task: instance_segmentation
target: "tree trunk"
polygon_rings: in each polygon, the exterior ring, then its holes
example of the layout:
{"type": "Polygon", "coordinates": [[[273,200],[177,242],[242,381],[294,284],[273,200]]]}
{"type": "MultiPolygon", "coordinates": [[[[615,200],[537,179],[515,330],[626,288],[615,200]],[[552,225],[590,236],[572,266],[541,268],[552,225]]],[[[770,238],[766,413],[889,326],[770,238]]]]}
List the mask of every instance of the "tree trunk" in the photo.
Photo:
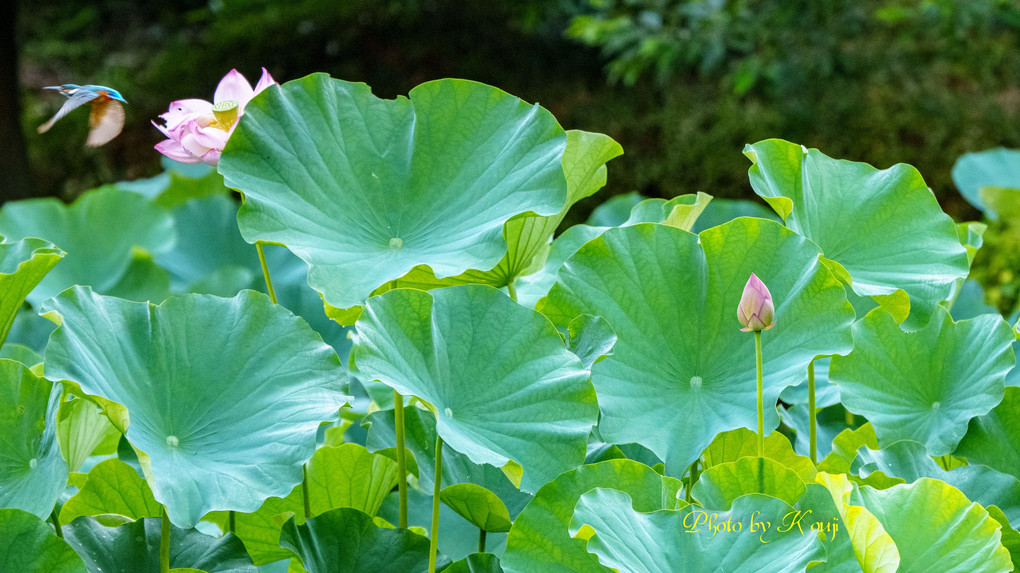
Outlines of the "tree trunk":
{"type": "Polygon", "coordinates": [[[1,0],[0,5],[0,202],[34,196],[34,192],[24,139],[21,128],[21,110],[19,98],[20,93],[16,37],[17,0],[1,0]]]}

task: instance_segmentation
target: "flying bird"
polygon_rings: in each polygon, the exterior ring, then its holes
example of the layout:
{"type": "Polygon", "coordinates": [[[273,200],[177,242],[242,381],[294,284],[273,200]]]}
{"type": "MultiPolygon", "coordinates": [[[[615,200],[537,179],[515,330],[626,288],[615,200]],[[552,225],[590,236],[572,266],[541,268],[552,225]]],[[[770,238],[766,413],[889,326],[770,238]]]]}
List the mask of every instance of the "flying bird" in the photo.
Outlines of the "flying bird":
{"type": "Polygon", "coordinates": [[[44,88],[58,91],[68,99],[54,117],[38,128],[39,133],[45,133],[60,119],[81,105],[88,103],[91,109],[89,118],[90,130],[86,143],[90,147],[98,147],[110,141],[120,133],[124,125],[125,115],[121,102],[127,103],[118,91],[104,86],[88,85],[64,84],[60,86],[49,86],[44,88]]]}

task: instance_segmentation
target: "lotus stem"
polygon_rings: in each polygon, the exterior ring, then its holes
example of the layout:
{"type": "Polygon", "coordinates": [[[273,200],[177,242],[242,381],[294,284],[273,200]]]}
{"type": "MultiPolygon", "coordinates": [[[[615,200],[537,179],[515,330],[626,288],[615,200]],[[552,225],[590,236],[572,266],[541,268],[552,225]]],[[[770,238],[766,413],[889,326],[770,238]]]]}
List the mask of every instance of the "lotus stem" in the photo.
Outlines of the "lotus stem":
{"type": "Polygon", "coordinates": [[[405,530],[408,526],[408,512],[405,445],[405,430],[403,397],[394,389],[394,413],[396,440],[398,473],[399,526],[405,530]]]}
{"type": "Polygon", "coordinates": [[[507,284],[508,295],[513,301],[517,302],[517,294],[515,284],[515,279],[511,279],[507,284]]]}
{"type": "Polygon", "coordinates": [[[814,359],[809,362],[808,369],[808,396],[809,418],[809,452],[812,463],[817,464],[817,432],[815,382],[814,359]]]}
{"type": "Polygon", "coordinates": [[[166,507],[162,505],[161,519],[160,565],[160,573],[169,573],[170,569],[169,561],[170,551],[170,537],[171,531],[170,522],[166,507]]]}
{"type": "Polygon", "coordinates": [[[228,533],[236,533],[236,512],[233,510],[228,510],[228,533]]]}
{"type": "Polygon", "coordinates": [[[255,244],[262,269],[264,278],[267,288],[267,293],[273,303],[277,304],[277,299],[268,268],[265,257],[262,243],[256,242],[255,244]]]}
{"type": "Polygon", "coordinates": [[[486,530],[480,528],[479,530],[478,553],[485,553],[486,538],[486,534],[487,534],[486,530]]]}
{"type": "Polygon", "coordinates": [[[312,514],[310,504],[310,498],[308,484],[307,469],[307,465],[303,463],[302,469],[303,473],[302,486],[303,507],[305,520],[306,519],[310,518],[312,514]]]}
{"type": "Polygon", "coordinates": [[[54,526],[57,537],[63,539],[62,529],[59,520],[56,508],[55,506],[51,513],[50,518],[54,526]]]}
{"type": "Polygon", "coordinates": [[[441,437],[437,436],[436,442],[435,465],[434,485],[431,528],[428,573],[435,573],[436,565],[439,517],[441,485],[442,473],[442,450],[443,442],[441,437]]]}
{"type": "Polygon", "coordinates": [[[754,332],[755,338],[756,363],[757,379],[757,392],[758,456],[763,458],[765,454],[764,439],[764,413],[762,363],[761,331],[759,330],[754,332]]]}

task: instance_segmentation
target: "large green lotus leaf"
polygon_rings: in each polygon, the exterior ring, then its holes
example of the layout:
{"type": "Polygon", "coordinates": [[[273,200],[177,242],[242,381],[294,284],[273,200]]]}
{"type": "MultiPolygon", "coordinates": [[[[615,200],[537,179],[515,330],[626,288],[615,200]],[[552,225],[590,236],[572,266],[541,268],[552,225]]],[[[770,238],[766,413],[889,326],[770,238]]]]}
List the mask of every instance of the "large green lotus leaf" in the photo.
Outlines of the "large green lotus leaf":
{"type": "Polygon", "coordinates": [[[307,467],[307,484],[312,515],[317,515],[336,508],[347,507],[358,509],[372,516],[376,514],[385,497],[397,483],[397,463],[383,455],[370,453],[360,444],[343,444],[338,446],[325,446],[318,449],[309,461],[307,467]]]}
{"type": "Polygon", "coordinates": [[[23,573],[86,573],[87,570],[82,560],[66,542],[55,535],[53,529],[38,517],[22,510],[3,507],[0,511],[0,571],[23,573]]]}
{"type": "MultiPolygon", "coordinates": [[[[159,571],[159,560],[161,537],[161,519],[150,518],[111,525],[102,523],[91,517],[81,517],[63,528],[65,539],[78,553],[84,561],[89,573],[129,573],[159,571]]],[[[170,526],[170,568],[192,568],[211,573],[253,573],[257,571],[240,540],[232,534],[216,537],[206,535],[194,529],[184,529],[170,526]]]]}
{"type": "Polygon", "coordinates": [[[506,549],[501,559],[501,565],[506,573],[556,573],[579,572],[605,573],[611,570],[599,564],[595,556],[587,552],[583,541],[572,538],[568,531],[575,505],[584,493],[599,487],[618,489],[629,494],[635,510],[645,512],[675,508],[682,503],[676,497],[683,483],[678,480],[660,475],[649,467],[629,459],[615,459],[584,466],[563,474],[539,490],[534,499],[515,520],[508,536],[506,549]]]}
{"type": "Polygon", "coordinates": [[[854,350],[848,356],[833,356],[828,376],[839,388],[842,402],[849,411],[866,416],[873,425],[881,447],[903,439],[922,442],[931,456],[951,454],[966,432],[969,420],[986,414],[1002,400],[1005,375],[1015,364],[1011,345],[1015,338],[1009,325],[998,315],[983,315],[970,320],[954,322],[947,311],[939,306],[924,329],[910,333],[901,330],[891,315],[878,308],[854,325],[854,350]]]}
{"type": "Polygon", "coordinates": [[[586,440],[599,414],[593,387],[579,358],[567,350],[552,324],[537,312],[518,305],[497,290],[483,285],[466,285],[427,292],[401,288],[371,299],[358,323],[353,360],[362,376],[384,382],[402,394],[416,396],[435,407],[438,434],[450,447],[468,456],[472,461],[502,467],[512,460],[524,468],[520,489],[534,491],[564,471],[583,464],[586,440]]]}
{"type": "Polygon", "coordinates": [[[512,523],[509,513],[505,505],[495,494],[484,487],[469,483],[462,483],[444,487],[441,492],[440,497],[442,502],[477,527],[485,531],[500,532],[508,532],[512,523]]]}
{"type": "MultiPolygon", "coordinates": [[[[495,287],[512,286],[517,280],[542,269],[550,247],[550,239],[571,206],[579,200],[592,194],[605,185],[607,172],[605,163],[622,153],[622,148],[608,136],[576,130],[567,132],[567,145],[562,161],[567,184],[567,202],[558,214],[549,216],[523,214],[508,220],[504,226],[503,235],[508,247],[507,253],[494,268],[487,270],[469,270],[462,274],[446,278],[438,278],[427,265],[419,265],[403,276],[379,287],[372,292],[372,297],[397,288],[414,288],[422,290],[465,284],[487,284],[495,287]]],[[[344,309],[333,307],[327,303],[327,314],[342,325],[353,324],[361,314],[362,306],[344,309]]]]}
{"type": "Polygon", "coordinates": [[[849,536],[854,555],[863,573],[896,573],[900,563],[899,552],[895,544],[876,517],[863,507],[849,504],[850,496],[853,486],[843,474],[832,475],[821,472],[816,478],[818,483],[826,487],[833,499],[844,529],[849,536]]]}
{"type": "Polygon", "coordinates": [[[207,295],[174,295],[158,306],[97,295],[87,288],[75,287],[47,303],[64,321],[52,335],[45,354],[46,375],[78,382],[83,392],[124,406],[131,421],[125,435],[133,447],[151,457],[151,473],[147,477],[155,498],[166,506],[173,523],[191,527],[209,510],[255,511],[267,497],[286,495],[302,478],[302,465],[314,452],[316,431],[321,422],[333,420],[348,397],[342,393],[346,376],[334,351],[300,319],[259,293],[245,290],[229,300],[207,295]]]}
{"type": "MultiPolygon", "coordinates": [[[[442,483],[448,486],[456,484],[469,483],[479,485],[496,494],[506,506],[511,517],[516,517],[533,497],[517,489],[500,469],[488,464],[475,464],[467,456],[447,447],[443,447],[442,483]]],[[[431,413],[418,408],[404,407],[405,448],[412,452],[418,469],[418,484],[423,491],[431,492],[434,487],[436,433],[435,418],[431,413]]],[[[391,409],[372,413],[364,419],[369,426],[365,445],[372,451],[395,447],[394,413],[391,409]]]]}
{"type": "Polygon", "coordinates": [[[0,241],[0,346],[2,346],[26,297],[56,264],[64,257],[65,253],[51,243],[36,238],[26,238],[14,242],[0,241]]]}
{"type": "Polygon", "coordinates": [[[957,489],[943,482],[929,478],[923,478],[911,484],[901,484],[885,490],[877,490],[866,486],[860,488],[860,495],[866,508],[877,518],[895,543],[900,555],[899,573],[926,571],[973,573],[1011,571],[1010,553],[1000,544],[1001,527],[980,504],[971,502],[957,489]]]}
{"type": "Polygon", "coordinates": [[[858,456],[851,468],[853,472],[862,477],[878,471],[890,477],[901,478],[909,483],[926,476],[941,480],[957,488],[970,499],[985,506],[994,505],[1000,508],[1012,523],[1020,524],[1020,480],[982,465],[971,465],[945,470],[926,454],[923,444],[905,439],[878,450],[862,447],[858,456]]]}
{"type": "Polygon", "coordinates": [[[815,242],[826,258],[841,265],[852,279],[851,289],[863,296],[893,295],[900,288],[910,297],[910,326],[923,326],[934,307],[948,295],[955,280],[965,278],[969,270],[965,247],[960,244],[954,222],[943,211],[916,169],[902,163],[882,171],[863,163],[832,159],[819,151],[781,140],[773,139],[745,146],[744,153],[754,164],[748,169],[752,188],[775,209],[790,228],[815,242]]]}
{"type": "Polygon", "coordinates": [[[87,480],[77,493],[63,504],[60,514],[60,523],[67,524],[73,522],[77,517],[110,514],[122,515],[132,520],[149,517],[161,517],[161,505],[155,500],[147,483],[132,467],[117,459],[110,459],[99,463],[87,474],[87,480]]]}
{"type": "Polygon", "coordinates": [[[984,212],[989,219],[996,220],[998,216],[995,209],[986,204],[980,196],[980,189],[990,186],[1020,188],[1020,150],[1007,149],[1000,147],[979,152],[967,153],[958,158],[952,169],[952,178],[962,196],[971,204],[984,212]]]}
{"type": "MultiPolygon", "coordinates": [[[[758,434],[743,427],[718,434],[703,453],[703,470],[725,463],[733,462],[746,457],[758,457],[758,434]]],[[[817,472],[810,458],[796,454],[787,437],[778,431],[765,437],[765,458],[776,461],[797,474],[803,482],[811,483],[817,472]]]]}
{"type": "Polygon", "coordinates": [[[65,459],[71,472],[77,472],[87,458],[102,445],[107,448],[102,453],[113,453],[121,434],[93,401],[79,398],[62,401],[58,415],[58,440],[65,459]]]}
{"type": "Polygon", "coordinates": [[[562,327],[581,314],[601,315],[619,336],[611,358],[593,365],[592,374],[602,415],[598,428],[606,442],[643,444],[665,461],[668,473],[681,476],[718,433],[741,427],[757,427],[754,335],[741,332],[735,311],[748,278],[753,272],[767,284],[775,301],[776,326],[763,334],[765,427],[768,432],[779,424],[775,404],[782,389],[800,379],[813,357],[851,350],[850,325],[854,317],[843,287],[819,261],[817,246],[775,222],[750,218],[739,218],[696,235],[664,225],[644,224],[614,229],[585,244],[559,271],[559,280],[539,309],[562,327]]]}
{"type": "Polygon", "coordinates": [[[792,505],[805,493],[805,483],[796,473],[781,463],[771,459],[756,457],[743,457],[733,462],[720,463],[706,469],[700,476],[691,493],[706,510],[729,511],[733,502],[742,496],[753,493],[763,494],[783,500],[792,505]]]}
{"type": "Polygon", "coordinates": [[[582,495],[575,508],[570,524],[570,535],[587,537],[587,550],[597,555],[601,564],[619,571],[675,573],[714,571],[737,571],[802,572],[813,562],[822,562],[824,553],[817,536],[810,532],[805,534],[793,529],[782,532],[780,527],[774,527],[766,534],[757,535],[751,528],[751,515],[757,511],[763,516],[793,514],[794,509],[781,500],[758,495],[745,496],[736,500],[730,512],[708,512],[695,506],[688,506],[677,510],[667,509],[646,513],[634,509],[629,494],[615,489],[597,488],[582,495]]]}
{"type": "Polygon", "coordinates": [[[417,265],[428,265],[439,278],[460,274],[468,269],[492,269],[507,252],[501,229],[512,216],[531,211],[539,215],[555,215],[563,208],[568,193],[561,163],[567,137],[550,112],[486,85],[463,80],[436,80],[415,87],[406,99],[382,100],[372,95],[369,87],[314,74],[268,90],[249,104],[218,165],[227,185],[242,191],[247,199],[237,218],[245,240],[282,243],[310,265],[307,282],[335,307],[346,308],[363,304],[374,289],[407,273],[417,265]]]}
{"type": "Polygon", "coordinates": [[[105,292],[117,285],[128,271],[137,248],[153,254],[172,248],[175,238],[172,218],[167,211],[135,193],[107,187],[85,193],[69,206],[54,198],[32,199],[7,203],[0,212],[0,234],[11,240],[32,237],[42,238],[61,247],[67,254],[63,261],[43,278],[26,299],[37,309],[41,302],[74,284],[90,285],[99,292],[105,292]]]}
{"type": "MultiPolygon", "coordinates": [[[[293,519],[284,524],[280,545],[300,558],[303,567],[309,573],[414,573],[427,571],[429,558],[429,539],[406,529],[383,529],[374,524],[371,516],[350,508],[340,508],[306,520],[304,525],[296,525],[293,519]]],[[[437,561],[437,570],[449,564],[449,559],[439,554],[437,561]]]]}
{"type": "Polygon", "coordinates": [[[1020,387],[1006,387],[1003,400],[989,413],[971,420],[967,433],[954,454],[965,457],[972,463],[982,464],[1020,479],[1020,418],[1017,414],[1020,410],[1020,387]]]}
{"type": "Polygon", "coordinates": [[[61,455],[57,439],[57,412],[62,394],[60,385],[36,376],[25,366],[12,360],[0,359],[0,507],[21,509],[44,519],[52,512],[54,505],[67,483],[68,466],[61,455]]]}

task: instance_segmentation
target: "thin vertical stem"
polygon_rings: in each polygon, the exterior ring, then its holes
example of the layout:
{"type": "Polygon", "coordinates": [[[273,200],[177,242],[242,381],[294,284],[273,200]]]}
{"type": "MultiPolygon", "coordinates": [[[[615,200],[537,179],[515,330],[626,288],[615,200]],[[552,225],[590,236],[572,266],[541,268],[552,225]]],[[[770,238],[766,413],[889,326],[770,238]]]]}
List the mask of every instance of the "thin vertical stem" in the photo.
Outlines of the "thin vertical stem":
{"type": "Polygon", "coordinates": [[[512,280],[507,283],[508,294],[510,298],[516,302],[517,300],[517,294],[515,284],[515,280],[512,280]]]}
{"type": "Polygon", "coordinates": [[[437,435],[436,444],[434,485],[430,541],[429,562],[428,573],[435,573],[436,565],[437,548],[440,501],[442,470],[442,450],[443,442],[441,437],[437,435]]]}
{"type": "Polygon", "coordinates": [[[485,553],[486,538],[486,534],[487,534],[486,530],[480,528],[479,532],[478,551],[480,553],[485,553]]]}
{"type": "Polygon", "coordinates": [[[763,390],[762,363],[761,331],[755,331],[756,370],[757,372],[757,401],[758,423],[758,457],[764,457],[765,448],[764,447],[764,413],[763,390]]]}
{"type": "Polygon", "coordinates": [[[59,520],[56,508],[55,506],[52,512],[51,511],[50,519],[54,525],[56,534],[59,538],[63,539],[62,529],[59,520]]]}
{"type": "Polygon", "coordinates": [[[233,510],[228,510],[228,533],[236,533],[236,512],[233,510]]]}
{"type": "Polygon", "coordinates": [[[262,243],[256,242],[255,244],[266,284],[267,288],[267,293],[273,303],[277,303],[277,299],[275,293],[272,283],[265,257],[262,243]]]}
{"type": "Polygon", "coordinates": [[[808,402],[809,412],[809,448],[810,458],[813,463],[817,464],[817,431],[816,408],[816,395],[815,382],[814,359],[812,359],[808,367],[808,402]]]}
{"type": "Polygon", "coordinates": [[[303,507],[305,520],[306,519],[310,518],[312,513],[311,511],[307,472],[307,466],[305,463],[302,468],[303,473],[302,486],[303,507]]]}
{"type": "Polygon", "coordinates": [[[405,435],[404,412],[403,397],[394,389],[394,412],[396,437],[398,474],[399,522],[399,527],[406,529],[408,526],[408,512],[405,445],[405,435]]]}
{"type": "Polygon", "coordinates": [[[160,555],[160,573],[169,573],[170,569],[169,563],[170,547],[170,538],[171,530],[169,517],[165,506],[162,506],[162,513],[160,555]]]}

